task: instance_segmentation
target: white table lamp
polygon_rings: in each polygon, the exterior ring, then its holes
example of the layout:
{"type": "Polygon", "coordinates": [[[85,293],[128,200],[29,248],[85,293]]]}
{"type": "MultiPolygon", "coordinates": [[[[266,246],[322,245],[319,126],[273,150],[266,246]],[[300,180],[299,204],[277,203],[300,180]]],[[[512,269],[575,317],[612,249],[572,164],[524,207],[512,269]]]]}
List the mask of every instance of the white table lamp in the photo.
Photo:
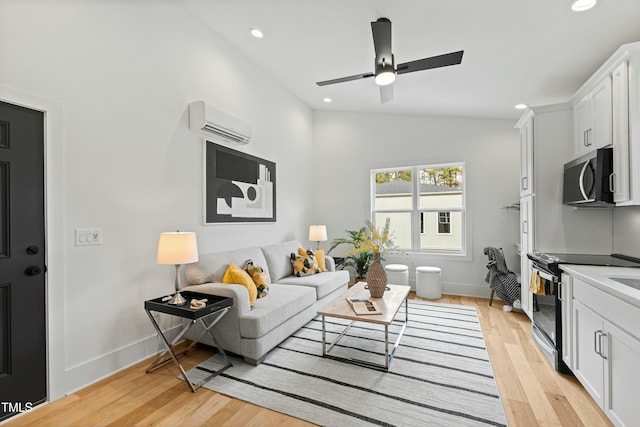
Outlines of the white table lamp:
{"type": "Polygon", "coordinates": [[[180,265],[199,261],[196,236],[194,232],[178,232],[165,232],[160,234],[157,255],[157,264],[171,264],[175,265],[175,294],[169,304],[178,305],[184,305],[186,301],[179,292],[180,288],[179,269],[180,265]]]}
{"type": "Polygon", "coordinates": [[[319,249],[319,245],[320,241],[327,241],[327,231],[325,225],[311,225],[309,228],[309,235],[308,240],[317,242],[317,249],[319,249]]]}

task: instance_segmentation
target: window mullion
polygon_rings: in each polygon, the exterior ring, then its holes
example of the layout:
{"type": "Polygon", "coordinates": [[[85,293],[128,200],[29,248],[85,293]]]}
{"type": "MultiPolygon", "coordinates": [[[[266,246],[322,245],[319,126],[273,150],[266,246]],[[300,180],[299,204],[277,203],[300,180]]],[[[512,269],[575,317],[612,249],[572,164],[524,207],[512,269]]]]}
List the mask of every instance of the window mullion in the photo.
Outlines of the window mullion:
{"type": "Polygon", "coordinates": [[[412,250],[420,250],[421,228],[420,219],[421,221],[420,214],[418,213],[419,203],[419,199],[420,195],[419,190],[419,168],[415,167],[412,170],[412,182],[413,186],[412,197],[412,250]]]}

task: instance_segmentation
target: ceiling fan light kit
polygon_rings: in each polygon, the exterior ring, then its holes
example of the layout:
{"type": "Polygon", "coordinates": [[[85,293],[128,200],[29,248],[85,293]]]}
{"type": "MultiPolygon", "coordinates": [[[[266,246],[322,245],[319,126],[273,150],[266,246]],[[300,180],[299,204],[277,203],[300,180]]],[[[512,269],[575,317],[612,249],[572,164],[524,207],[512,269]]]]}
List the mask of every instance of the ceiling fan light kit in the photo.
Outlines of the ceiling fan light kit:
{"type": "Polygon", "coordinates": [[[385,86],[390,84],[394,82],[396,78],[396,74],[395,71],[382,71],[378,73],[377,73],[375,77],[375,83],[379,86],[385,86]]]}
{"type": "Polygon", "coordinates": [[[374,73],[366,73],[355,75],[324,81],[316,82],[317,86],[321,86],[374,77],[375,83],[379,86],[381,103],[387,102],[393,99],[393,82],[395,81],[397,74],[402,74],[453,65],[457,65],[461,63],[464,51],[459,51],[400,64],[396,67],[395,60],[391,47],[391,21],[386,18],[380,18],[376,21],[371,23],[375,54],[375,62],[374,73]]]}

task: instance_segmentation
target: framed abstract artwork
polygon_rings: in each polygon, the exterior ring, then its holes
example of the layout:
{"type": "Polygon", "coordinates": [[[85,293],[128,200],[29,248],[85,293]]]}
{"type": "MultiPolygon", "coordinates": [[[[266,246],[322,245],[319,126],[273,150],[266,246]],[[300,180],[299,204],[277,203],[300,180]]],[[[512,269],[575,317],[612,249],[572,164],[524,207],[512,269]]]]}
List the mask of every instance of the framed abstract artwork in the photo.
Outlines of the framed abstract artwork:
{"type": "Polygon", "coordinates": [[[206,140],[205,145],[204,220],[205,224],[259,222],[263,223],[276,222],[276,166],[274,162],[259,158],[206,140]]]}

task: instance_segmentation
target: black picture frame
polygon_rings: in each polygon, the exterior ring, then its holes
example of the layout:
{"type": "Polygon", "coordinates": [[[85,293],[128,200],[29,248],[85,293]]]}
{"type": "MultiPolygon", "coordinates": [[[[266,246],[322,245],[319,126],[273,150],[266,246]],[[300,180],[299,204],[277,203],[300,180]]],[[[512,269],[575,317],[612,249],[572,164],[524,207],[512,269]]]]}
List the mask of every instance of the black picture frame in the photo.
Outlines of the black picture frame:
{"type": "Polygon", "coordinates": [[[210,141],[205,141],[204,202],[204,224],[239,223],[276,223],[276,163],[253,156],[210,141]]]}

